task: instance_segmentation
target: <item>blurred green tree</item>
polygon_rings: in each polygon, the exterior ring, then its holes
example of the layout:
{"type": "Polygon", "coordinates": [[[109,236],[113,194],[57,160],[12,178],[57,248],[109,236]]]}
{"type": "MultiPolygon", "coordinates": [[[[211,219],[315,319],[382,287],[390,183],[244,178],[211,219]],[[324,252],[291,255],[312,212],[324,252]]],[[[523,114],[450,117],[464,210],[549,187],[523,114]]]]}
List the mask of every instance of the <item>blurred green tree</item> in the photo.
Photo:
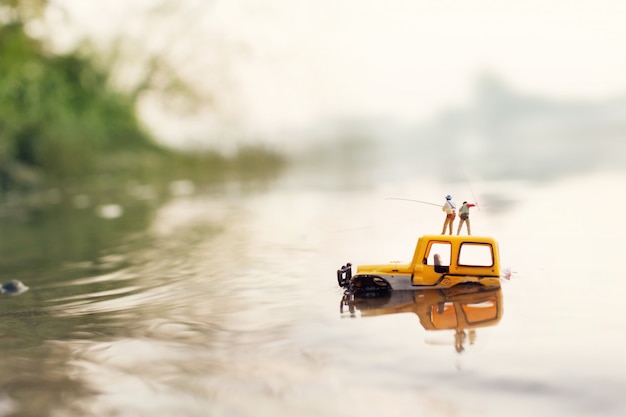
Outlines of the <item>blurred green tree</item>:
{"type": "MultiPolygon", "coordinates": [[[[103,50],[86,41],[78,43],[73,51],[57,54],[44,37],[31,37],[32,28],[41,23],[49,4],[48,0],[0,0],[0,191],[33,187],[52,182],[85,180],[98,174],[126,171],[132,176],[152,176],[164,179],[165,171],[170,175],[188,175],[190,170],[198,177],[221,178],[228,171],[248,176],[262,169],[274,170],[282,165],[282,159],[271,151],[243,149],[230,162],[213,152],[186,154],[177,154],[157,144],[138,119],[136,113],[137,104],[146,94],[190,114],[199,102],[212,104],[212,98],[181,77],[168,52],[182,50],[175,45],[175,36],[166,36],[158,48],[141,48],[139,41],[125,42],[121,35],[103,50]],[[257,156],[252,162],[251,152],[257,156]]],[[[194,12],[171,1],[163,0],[145,20],[154,24],[148,37],[153,38],[164,31],[163,18],[174,13],[186,13],[176,21],[190,22],[189,14],[194,12]]],[[[175,34],[175,26],[168,29],[175,34]]]]}
{"type": "Polygon", "coordinates": [[[30,37],[25,29],[29,23],[42,14],[47,0],[0,0],[0,102],[0,189],[6,189],[34,184],[49,180],[57,180],[88,175],[106,164],[107,159],[121,152],[159,149],[142,128],[135,115],[133,96],[116,91],[109,85],[107,72],[99,69],[90,59],[76,54],[55,55],[46,50],[40,41],[30,37]]]}

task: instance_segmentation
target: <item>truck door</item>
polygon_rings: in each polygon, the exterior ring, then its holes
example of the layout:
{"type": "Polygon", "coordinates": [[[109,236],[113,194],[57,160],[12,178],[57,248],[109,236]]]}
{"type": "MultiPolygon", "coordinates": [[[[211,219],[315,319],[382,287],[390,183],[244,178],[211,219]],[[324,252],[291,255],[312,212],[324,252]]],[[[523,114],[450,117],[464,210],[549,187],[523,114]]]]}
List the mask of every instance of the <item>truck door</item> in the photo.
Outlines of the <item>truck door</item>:
{"type": "Polygon", "coordinates": [[[435,285],[441,278],[445,274],[449,273],[451,262],[451,243],[443,241],[431,241],[428,245],[424,260],[424,266],[422,275],[423,279],[422,285],[435,285]]]}

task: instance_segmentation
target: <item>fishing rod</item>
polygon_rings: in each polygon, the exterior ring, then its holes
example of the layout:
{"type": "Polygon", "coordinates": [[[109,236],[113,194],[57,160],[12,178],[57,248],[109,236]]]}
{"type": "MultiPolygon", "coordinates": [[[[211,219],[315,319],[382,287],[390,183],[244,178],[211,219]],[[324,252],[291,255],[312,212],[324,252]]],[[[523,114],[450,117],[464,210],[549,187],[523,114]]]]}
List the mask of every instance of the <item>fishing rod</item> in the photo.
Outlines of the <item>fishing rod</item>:
{"type": "Polygon", "coordinates": [[[469,180],[465,174],[464,170],[461,170],[464,177],[470,190],[470,191],[478,209],[480,212],[480,207],[478,201],[475,196],[469,180]]]}
{"type": "Polygon", "coordinates": [[[398,200],[414,202],[431,205],[439,207],[441,207],[441,204],[437,204],[429,202],[411,199],[399,198],[386,198],[386,200],[398,200]]]}

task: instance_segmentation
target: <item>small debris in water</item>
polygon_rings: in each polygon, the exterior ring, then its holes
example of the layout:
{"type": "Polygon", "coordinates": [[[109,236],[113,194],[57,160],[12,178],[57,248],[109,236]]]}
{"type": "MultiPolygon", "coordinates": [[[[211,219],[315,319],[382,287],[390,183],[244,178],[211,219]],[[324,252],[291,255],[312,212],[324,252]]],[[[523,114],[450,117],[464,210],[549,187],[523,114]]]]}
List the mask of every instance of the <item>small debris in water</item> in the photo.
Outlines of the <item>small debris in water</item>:
{"type": "Polygon", "coordinates": [[[502,269],[501,273],[501,277],[510,281],[512,272],[510,267],[506,267],[502,269]]]}
{"type": "Polygon", "coordinates": [[[14,279],[5,283],[0,286],[0,293],[6,293],[15,295],[20,294],[30,289],[20,281],[14,279]]]}

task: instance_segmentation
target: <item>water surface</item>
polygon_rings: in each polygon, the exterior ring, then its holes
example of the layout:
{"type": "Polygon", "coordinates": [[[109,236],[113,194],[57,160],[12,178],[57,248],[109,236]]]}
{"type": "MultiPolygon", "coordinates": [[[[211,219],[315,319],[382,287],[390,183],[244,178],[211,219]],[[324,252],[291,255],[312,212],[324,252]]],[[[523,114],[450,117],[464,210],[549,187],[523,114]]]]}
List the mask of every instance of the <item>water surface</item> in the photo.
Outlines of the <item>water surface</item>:
{"type": "Polygon", "coordinates": [[[119,202],[124,214],[103,219],[94,208],[56,205],[41,211],[2,215],[2,258],[0,265],[3,281],[17,277],[31,288],[26,293],[0,298],[0,387],[0,416],[321,416],[402,416],[420,414],[435,416],[620,416],[626,414],[626,359],[621,331],[626,323],[622,310],[625,285],[620,267],[626,221],[606,211],[606,198],[626,180],[624,173],[597,173],[540,183],[517,181],[475,181],[470,192],[467,183],[438,183],[429,178],[315,175],[292,173],[276,183],[253,187],[229,186],[174,198],[165,203],[119,202]],[[336,282],[335,269],[349,261],[355,264],[410,259],[418,235],[439,232],[444,219],[438,207],[387,200],[394,196],[439,202],[448,192],[458,199],[471,199],[474,191],[480,201],[471,218],[473,233],[492,235],[499,240],[503,266],[511,267],[512,275],[498,293],[501,318],[459,336],[455,329],[433,330],[423,322],[421,298],[399,300],[395,311],[357,306],[350,311],[336,282]]]}

